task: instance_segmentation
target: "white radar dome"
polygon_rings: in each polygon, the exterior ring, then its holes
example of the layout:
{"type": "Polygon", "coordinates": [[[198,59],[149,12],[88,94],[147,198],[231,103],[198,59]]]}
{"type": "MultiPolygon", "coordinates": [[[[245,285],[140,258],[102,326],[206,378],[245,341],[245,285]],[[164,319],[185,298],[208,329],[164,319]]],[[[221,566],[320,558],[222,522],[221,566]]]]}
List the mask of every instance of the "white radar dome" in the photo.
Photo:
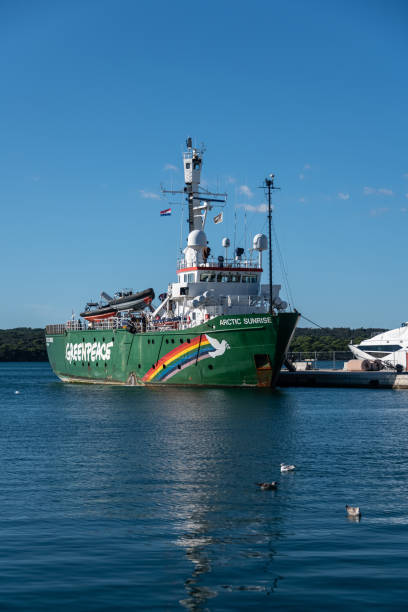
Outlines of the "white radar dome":
{"type": "Polygon", "coordinates": [[[253,241],[253,249],[259,251],[263,251],[268,249],[268,240],[266,235],[262,234],[258,234],[254,236],[253,241]]]}
{"type": "Polygon", "coordinates": [[[188,247],[198,250],[207,246],[207,238],[205,232],[201,230],[194,230],[188,234],[188,238],[188,242],[187,240],[188,247]]]}
{"type": "Polygon", "coordinates": [[[226,237],[225,236],[222,240],[222,247],[226,248],[230,247],[230,239],[226,237]]]}

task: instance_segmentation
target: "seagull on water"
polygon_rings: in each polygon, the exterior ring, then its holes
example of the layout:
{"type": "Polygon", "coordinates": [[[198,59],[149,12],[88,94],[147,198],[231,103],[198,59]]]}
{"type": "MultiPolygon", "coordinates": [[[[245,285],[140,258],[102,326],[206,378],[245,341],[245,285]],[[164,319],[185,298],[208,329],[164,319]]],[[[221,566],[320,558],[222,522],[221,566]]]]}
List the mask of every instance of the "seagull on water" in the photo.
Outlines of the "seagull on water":
{"type": "Polygon", "coordinates": [[[358,507],[353,507],[346,504],[345,508],[346,508],[347,515],[350,517],[356,518],[360,518],[361,516],[360,508],[358,507]]]}
{"type": "Polygon", "coordinates": [[[296,469],[296,466],[294,465],[287,464],[281,463],[280,468],[281,472],[287,472],[292,471],[296,469]]]}
{"type": "Polygon", "coordinates": [[[256,485],[260,487],[261,490],[276,490],[278,486],[278,482],[274,481],[273,481],[269,483],[264,482],[260,483],[256,483],[256,485]]]}

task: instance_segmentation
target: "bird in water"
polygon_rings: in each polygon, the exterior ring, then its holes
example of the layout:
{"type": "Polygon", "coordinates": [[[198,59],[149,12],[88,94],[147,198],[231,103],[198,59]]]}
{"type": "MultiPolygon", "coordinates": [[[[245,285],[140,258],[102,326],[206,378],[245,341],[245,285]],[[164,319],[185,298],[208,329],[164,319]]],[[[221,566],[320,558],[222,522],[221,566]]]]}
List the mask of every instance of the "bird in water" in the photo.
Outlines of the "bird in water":
{"type": "Polygon", "coordinates": [[[291,465],[282,463],[281,464],[280,466],[281,472],[287,472],[292,471],[296,469],[296,467],[295,465],[291,465]]]}
{"type": "Polygon", "coordinates": [[[274,481],[268,483],[267,482],[257,483],[255,484],[260,487],[261,490],[276,490],[278,486],[278,482],[274,481]]]}
{"type": "Polygon", "coordinates": [[[347,515],[350,517],[356,518],[360,518],[361,516],[360,508],[358,507],[353,507],[346,504],[345,508],[346,508],[347,515]]]}

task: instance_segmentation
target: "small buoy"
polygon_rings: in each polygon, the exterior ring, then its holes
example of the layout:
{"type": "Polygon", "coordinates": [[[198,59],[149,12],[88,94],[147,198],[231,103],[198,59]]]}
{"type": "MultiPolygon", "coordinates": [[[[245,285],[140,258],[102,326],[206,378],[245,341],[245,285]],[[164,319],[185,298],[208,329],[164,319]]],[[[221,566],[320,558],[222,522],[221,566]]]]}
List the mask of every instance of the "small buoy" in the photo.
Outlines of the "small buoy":
{"type": "Polygon", "coordinates": [[[278,482],[274,481],[273,481],[269,483],[264,482],[262,483],[256,483],[256,485],[260,487],[261,490],[276,490],[278,486],[278,482]]]}
{"type": "Polygon", "coordinates": [[[296,466],[294,465],[292,465],[281,463],[280,470],[281,468],[281,472],[285,472],[292,471],[296,469],[296,466]]]}
{"type": "Polygon", "coordinates": [[[17,394],[20,394],[20,391],[17,390],[13,393],[17,394]]]}
{"type": "Polygon", "coordinates": [[[346,508],[347,515],[350,517],[356,518],[360,518],[361,516],[360,508],[358,507],[352,507],[346,504],[345,508],[346,508]]]}

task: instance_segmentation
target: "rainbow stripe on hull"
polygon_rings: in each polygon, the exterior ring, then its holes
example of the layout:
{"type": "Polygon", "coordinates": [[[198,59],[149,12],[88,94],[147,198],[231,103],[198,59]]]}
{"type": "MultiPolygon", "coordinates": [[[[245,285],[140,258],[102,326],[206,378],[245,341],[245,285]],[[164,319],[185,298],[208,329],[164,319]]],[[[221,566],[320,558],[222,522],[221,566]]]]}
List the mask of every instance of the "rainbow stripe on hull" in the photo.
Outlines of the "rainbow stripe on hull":
{"type": "Polygon", "coordinates": [[[155,382],[162,382],[166,381],[176,374],[194,363],[210,357],[216,350],[210,342],[206,334],[201,334],[194,338],[189,342],[185,342],[178,347],[172,350],[165,355],[151,368],[147,372],[142,379],[144,383],[155,382]]]}

